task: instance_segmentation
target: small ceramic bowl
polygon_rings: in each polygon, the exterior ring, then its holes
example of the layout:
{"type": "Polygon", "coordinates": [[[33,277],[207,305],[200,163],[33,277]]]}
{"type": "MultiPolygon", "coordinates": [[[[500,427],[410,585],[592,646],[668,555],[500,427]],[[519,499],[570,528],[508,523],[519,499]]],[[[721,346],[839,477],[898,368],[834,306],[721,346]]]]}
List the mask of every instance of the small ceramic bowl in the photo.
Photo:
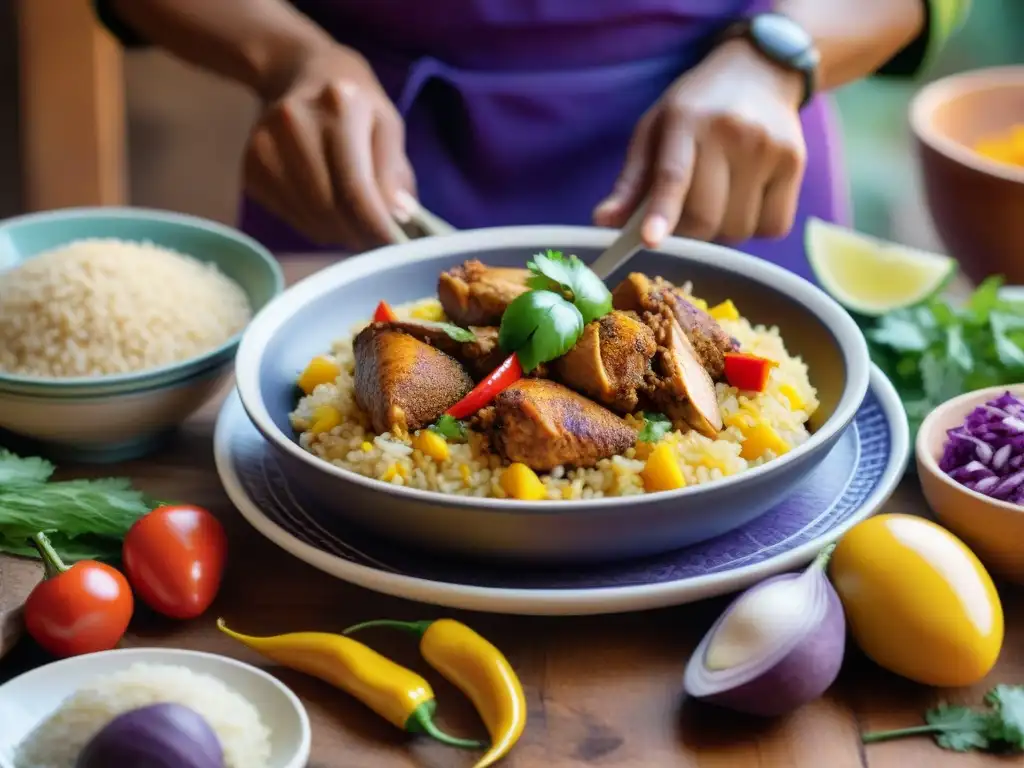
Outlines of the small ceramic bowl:
{"type": "Polygon", "coordinates": [[[927,202],[933,223],[950,254],[956,258],[965,274],[976,282],[995,274],[1004,275],[1009,283],[1024,284],[1024,216],[1024,168],[989,159],[974,151],[978,141],[1003,135],[1016,125],[1024,125],[1024,65],[971,71],[941,79],[920,90],[911,105],[910,120],[917,146],[927,202]]]}
{"type": "Polygon", "coordinates": [[[69,658],[34,669],[0,686],[0,766],[10,761],[18,745],[70,695],[96,678],[124,670],[137,663],[168,665],[187,668],[194,672],[216,678],[249,701],[259,713],[261,721],[270,731],[271,753],[267,768],[306,768],[311,748],[311,731],[307,711],[293,692],[273,676],[253,666],[228,657],[195,651],[158,648],[133,648],[108,651],[69,658]]]}
{"type": "Polygon", "coordinates": [[[1024,383],[979,390],[956,397],[939,406],[923,422],[916,441],[916,461],[922,489],[929,505],[941,523],[964,541],[995,574],[1017,583],[1024,583],[1024,507],[985,496],[960,484],[941,471],[938,464],[947,438],[947,430],[960,426],[972,410],[1008,391],[1019,397],[1024,397],[1024,383]]]}
{"type": "MultiPolygon", "coordinates": [[[[0,429],[40,443],[39,450],[64,460],[95,462],[121,461],[145,455],[159,445],[160,439],[200,407],[228,377],[241,335],[241,331],[221,345],[188,360],[134,373],[99,377],[41,378],[0,372],[0,429]]],[[[131,241],[147,241],[212,263],[243,288],[255,313],[283,290],[283,275],[274,257],[256,241],[229,227],[192,216],[154,210],[125,208],[62,209],[0,221],[0,280],[4,271],[42,253],[83,238],[114,238],[131,241]]]]}

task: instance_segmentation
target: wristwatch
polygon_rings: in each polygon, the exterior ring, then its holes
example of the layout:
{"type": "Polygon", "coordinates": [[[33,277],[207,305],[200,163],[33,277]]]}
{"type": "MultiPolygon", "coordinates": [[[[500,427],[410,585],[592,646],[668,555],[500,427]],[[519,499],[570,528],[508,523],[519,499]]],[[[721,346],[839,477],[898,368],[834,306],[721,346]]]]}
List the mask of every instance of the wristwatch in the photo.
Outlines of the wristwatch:
{"type": "Polygon", "coordinates": [[[805,106],[815,94],[820,60],[820,54],[811,36],[804,28],[784,14],[773,12],[766,12],[753,15],[730,25],[723,34],[722,41],[739,38],[747,40],[757,50],[774,64],[800,74],[804,81],[804,93],[799,107],[805,106]]]}

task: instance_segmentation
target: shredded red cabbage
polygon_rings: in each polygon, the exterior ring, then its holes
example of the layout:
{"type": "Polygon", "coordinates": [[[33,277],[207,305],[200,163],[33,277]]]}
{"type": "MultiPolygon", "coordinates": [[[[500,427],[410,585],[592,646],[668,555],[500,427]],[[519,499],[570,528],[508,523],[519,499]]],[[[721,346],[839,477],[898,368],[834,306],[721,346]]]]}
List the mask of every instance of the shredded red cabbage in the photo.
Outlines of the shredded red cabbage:
{"type": "Polygon", "coordinates": [[[990,497],[1024,505],[1024,401],[1008,392],[977,408],[967,416],[963,425],[947,431],[948,438],[939,466],[948,476],[969,488],[990,497]]]}

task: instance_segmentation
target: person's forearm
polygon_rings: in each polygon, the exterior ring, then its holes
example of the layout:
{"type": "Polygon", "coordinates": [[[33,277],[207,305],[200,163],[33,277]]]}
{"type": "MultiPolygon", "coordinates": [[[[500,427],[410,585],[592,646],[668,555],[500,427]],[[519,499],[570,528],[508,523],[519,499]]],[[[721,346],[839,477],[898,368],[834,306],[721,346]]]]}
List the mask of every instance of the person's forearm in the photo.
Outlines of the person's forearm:
{"type": "Polygon", "coordinates": [[[247,86],[264,98],[273,98],[284,88],[305,56],[332,42],[326,32],[282,0],[111,0],[111,6],[120,19],[148,42],[161,47],[183,60],[247,86]]]}
{"type": "Polygon", "coordinates": [[[775,9],[797,22],[813,37],[821,55],[818,89],[828,90],[872,74],[917,37],[922,31],[926,21],[925,0],[776,0],[775,9]]]}

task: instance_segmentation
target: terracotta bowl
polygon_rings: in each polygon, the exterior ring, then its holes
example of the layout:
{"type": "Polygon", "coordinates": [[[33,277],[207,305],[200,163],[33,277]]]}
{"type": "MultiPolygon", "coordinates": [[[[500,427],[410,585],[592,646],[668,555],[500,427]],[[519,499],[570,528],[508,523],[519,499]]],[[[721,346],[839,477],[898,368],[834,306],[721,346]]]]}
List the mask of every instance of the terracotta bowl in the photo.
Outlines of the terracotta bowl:
{"type": "Polygon", "coordinates": [[[916,460],[920,482],[927,501],[941,523],[965,542],[993,573],[1013,582],[1024,584],[1024,507],[985,496],[966,487],[948,477],[938,466],[946,440],[946,430],[960,426],[968,414],[978,406],[1008,391],[1019,397],[1024,397],[1024,383],[980,390],[959,396],[936,408],[923,422],[916,441],[916,460]]]}
{"type": "Polygon", "coordinates": [[[911,104],[910,119],[919,155],[926,198],[933,223],[950,254],[958,260],[964,273],[977,283],[991,275],[1004,275],[1009,283],[1024,284],[1024,176],[1024,168],[987,159],[972,149],[980,139],[1001,135],[1015,125],[1024,123],[1024,65],[972,71],[938,80],[920,91],[911,104]]]}

